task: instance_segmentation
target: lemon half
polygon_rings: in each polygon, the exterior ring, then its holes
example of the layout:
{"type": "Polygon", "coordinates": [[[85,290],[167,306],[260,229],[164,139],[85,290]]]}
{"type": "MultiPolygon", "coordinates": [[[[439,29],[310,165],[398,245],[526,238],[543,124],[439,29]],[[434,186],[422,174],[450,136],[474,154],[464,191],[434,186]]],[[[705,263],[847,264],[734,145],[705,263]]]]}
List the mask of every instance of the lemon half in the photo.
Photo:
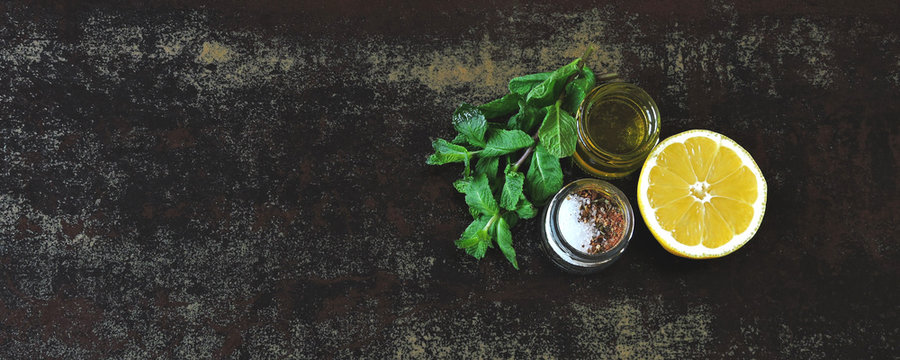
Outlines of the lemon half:
{"type": "Polygon", "coordinates": [[[718,133],[706,130],[690,130],[672,136],[664,140],[650,153],[641,170],[637,192],[640,212],[648,228],[662,246],[671,253],[679,256],[698,259],[720,257],[733,252],[749,241],[757,231],[764,215],[767,195],[767,185],[759,168],[749,153],[734,141],[718,133]]]}

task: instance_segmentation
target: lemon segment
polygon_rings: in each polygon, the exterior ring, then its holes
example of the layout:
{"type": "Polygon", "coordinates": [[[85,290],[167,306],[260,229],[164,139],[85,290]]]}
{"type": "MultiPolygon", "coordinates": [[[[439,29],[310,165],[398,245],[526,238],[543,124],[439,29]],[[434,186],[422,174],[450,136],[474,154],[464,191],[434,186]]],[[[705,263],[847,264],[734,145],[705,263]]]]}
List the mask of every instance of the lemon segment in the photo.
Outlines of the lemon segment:
{"type": "Polygon", "coordinates": [[[723,197],[745,202],[751,204],[756,200],[758,191],[756,186],[756,175],[746,166],[742,166],[738,170],[715,183],[711,185],[709,191],[710,195],[717,197],[723,197]]]}
{"type": "Polygon", "coordinates": [[[725,221],[735,233],[741,233],[747,230],[753,217],[754,209],[749,203],[722,197],[713,197],[709,202],[718,209],[721,209],[720,214],[725,221]]]}
{"type": "Polygon", "coordinates": [[[707,182],[716,183],[737,170],[743,165],[740,158],[738,156],[734,151],[728,148],[720,148],[714,161],[714,163],[710,167],[707,177],[707,182]]]}
{"type": "Polygon", "coordinates": [[[658,161],[661,167],[669,170],[689,184],[696,182],[697,180],[692,168],[692,165],[688,162],[690,157],[689,157],[687,149],[682,143],[675,143],[665,152],[659,155],[658,161]]]}
{"type": "Polygon", "coordinates": [[[707,175],[711,165],[719,150],[719,146],[717,142],[708,138],[697,137],[686,140],[684,144],[688,154],[694,175],[696,176],[698,180],[703,180],[707,179],[707,175]]]}
{"type": "Polygon", "coordinates": [[[642,216],[651,232],[664,248],[676,255],[692,258],[710,258],[724,256],[743,246],[757,231],[764,215],[767,190],[765,180],[749,153],[732,140],[720,134],[706,130],[691,130],[673,136],[663,141],[651,152],[643,166],[638,183],[638,202],[642,216]]]}

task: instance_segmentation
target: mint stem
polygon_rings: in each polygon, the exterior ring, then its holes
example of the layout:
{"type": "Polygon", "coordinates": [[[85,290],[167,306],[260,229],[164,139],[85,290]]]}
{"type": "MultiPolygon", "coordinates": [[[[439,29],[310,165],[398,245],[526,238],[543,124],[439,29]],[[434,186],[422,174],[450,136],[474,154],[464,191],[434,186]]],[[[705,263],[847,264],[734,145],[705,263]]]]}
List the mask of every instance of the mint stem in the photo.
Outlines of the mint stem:
{"type": "Polygon", "coordinates": [[[489,221],[482,230],[486,232],[489,232],[494,223],[499,220],[502,211],[493,215],[489,221]]]}
{"type": "Polygon", "coordinates": [[[619,78],[619,76],[617,73],[613,72],[614,73],[607,73],[596,77],[597,82],[607,81],[614,80],[619,78]]]}
{"type": "Polygon", "coordinates": [[[594,50],[593,46],[591,45],[590,44],[581,57],[582,61],[579,68],[583,67],[583,63],[585,60],[586,59],[591,56],[594,50]]]}
{"type": "Polygon", "coordinates": [[[535,145],[528,147],[523,154],[513,166],[513,171],[517,171],[524,163],[532,153],[534,151],[536,144],[539,140],[538,134],[536,132],[532,137],[534,141],[535,145]]]}

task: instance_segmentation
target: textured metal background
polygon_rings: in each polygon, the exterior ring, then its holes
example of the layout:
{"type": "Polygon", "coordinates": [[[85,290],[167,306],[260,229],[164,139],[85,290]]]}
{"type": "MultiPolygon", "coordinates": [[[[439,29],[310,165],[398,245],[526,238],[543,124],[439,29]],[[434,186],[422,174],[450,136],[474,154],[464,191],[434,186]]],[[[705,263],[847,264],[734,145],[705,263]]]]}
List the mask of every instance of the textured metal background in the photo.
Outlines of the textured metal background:
{"type": "MultiPolygon", "coordinates": [[[[39,1],[0,4],[0,358],[437,358],[851,358],[896,356],[898,333],[898,162],[900,158],[900,6],[896,1],[734,4],[716,1],[523,4],[515,1],[404,2],[332,1],[323,4],[283,1],[201,3],[175,0],[156,3],[39,1]],[[450,114],[459,102],[479,103],[502,95],[509,77],[558,67],[579,55],[590,42],[599,49],[590,64],[599,71],[617,71],[652,95],[661,108],[663,137],[691,128],[708,128],[733,138],[754,156],[769,183],[767,214],[755,239],[733,255],[714,261],[687,261],[666,253],[639,222],[632,244],[617,264],[597,275],[581,277],[562,274],[539,251],[537,221],[526,221],[512,229],[522,271],[514,271],[495,249],[479,263],[451,245],[469,219],[463,199],[450,185],[459,168],[425,166],[431,137],[451,137],[450,114]]],[[[635,176],[615,183],[634,199],[635,176]]],[[[566,181],[582,177],[569,163],[566,181]]]]}

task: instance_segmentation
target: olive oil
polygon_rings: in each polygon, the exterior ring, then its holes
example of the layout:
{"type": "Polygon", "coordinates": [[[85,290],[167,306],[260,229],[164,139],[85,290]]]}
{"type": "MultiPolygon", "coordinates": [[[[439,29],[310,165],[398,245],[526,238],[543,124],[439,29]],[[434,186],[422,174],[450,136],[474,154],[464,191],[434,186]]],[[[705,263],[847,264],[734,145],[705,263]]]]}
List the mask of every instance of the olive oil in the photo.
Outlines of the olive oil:
{"type": "Polygon", "coordinates": [[[659,140],[659,115],[656,105],[646,92],[634,85],[621,82],[613,82],[597,87],[588,94],[580,107],[576,116],[579,137],[574,158],[577,165],[589,174],[603,178],[619,178],[627,175],[640,167],[646,157],[659,140]]]}
{"type": "Polygon", "coordinates": [[[610,97],[594,104],[594,111],[590,112],[586,120],[587,134],[598,147],[611,153],[618,154],[626,154],[637,148],[644,140],[646,136],[647,120],[645,115],[633,100],[622,97],[610,97]]]}

